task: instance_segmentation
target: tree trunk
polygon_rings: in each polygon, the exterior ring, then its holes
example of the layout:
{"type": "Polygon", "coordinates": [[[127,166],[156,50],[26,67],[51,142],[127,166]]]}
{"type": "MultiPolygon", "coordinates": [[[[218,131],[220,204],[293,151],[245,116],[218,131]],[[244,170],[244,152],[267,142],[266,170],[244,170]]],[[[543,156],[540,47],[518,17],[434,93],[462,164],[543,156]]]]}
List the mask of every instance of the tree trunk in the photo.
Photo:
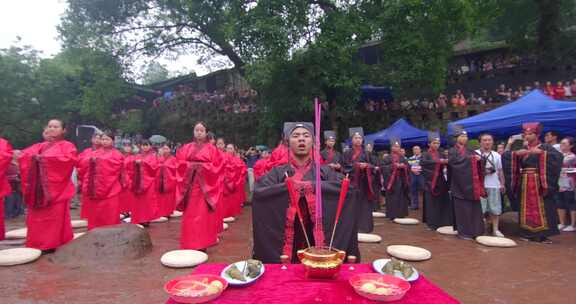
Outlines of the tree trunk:
{"type": "Polygon", "coordinates": [[[556,56],[561,31],[560,26],[560,18],[561,0],[535,0],[539,11],[539,16],[537,32],[537,48],[538,54],[542,62],[546,64],[549,64],[559,59],[556,56]]]}

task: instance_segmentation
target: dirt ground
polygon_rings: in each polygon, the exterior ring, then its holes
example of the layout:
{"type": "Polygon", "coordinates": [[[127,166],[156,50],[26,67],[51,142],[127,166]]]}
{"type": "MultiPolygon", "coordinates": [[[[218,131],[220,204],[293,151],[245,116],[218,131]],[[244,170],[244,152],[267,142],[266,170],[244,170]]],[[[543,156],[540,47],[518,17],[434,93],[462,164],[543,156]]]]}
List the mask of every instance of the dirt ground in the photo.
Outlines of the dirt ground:
{"type": "MultiPolygon", "coordinates": [[[[383,237],[381,244],[360,244],[364,263],[371,263],[374,259],[387,257],[386,246],[394,244],[404,244],[421,246],[431,251],[433,255],[431,260],[414,264],[427,278],[464,303],[570,303],[569,287],[576,282],[576,233],[564,233],[553,238],[555,244],[547,245],[522,242],[515,237],[519,247],[504,249],[483,247],[472,241],[466,241],[427,230],[424,225],[406,226],[394,224],[385,219],[375,219],[375,232],[383,237]]],[[[176,270],[163,267],[160,263],[160,256],[167,251],[177,249],[180,225],[180,219],[171,219],[168,223],[152,224],[149,229],[154,247],[153,252],[145,258],[111,269],[65,268],[52,264],[49,259],[50,255],[45,255],[33,264],[0,268],[0,303],[14,304],[19,303],[127,303],[156,304],[165,302],[167,297],[162,288],[164,283],[173,278],[189,273],[191,269],[176,270]]],[[[229,263],[247,258],[251,255],[251,213],[249,208],[244,208],[243,212],[223,235],[220,245],[208,249],[210,263],[229,263]]],[[[503,232],[508,235],[515,233],[515,214],[509,213],[504,217],[503,232]]],[[[25,226],[22,218],[7,221],[7,230],[25,226]]],[[[0,243],[0,249],[15,247],[5,241],[0,243]]],[[[73,217],[77,217],[77,210],[73,210],[73,217]]],[[[412,217],[420,217],[415,212],[412,217]]]]}

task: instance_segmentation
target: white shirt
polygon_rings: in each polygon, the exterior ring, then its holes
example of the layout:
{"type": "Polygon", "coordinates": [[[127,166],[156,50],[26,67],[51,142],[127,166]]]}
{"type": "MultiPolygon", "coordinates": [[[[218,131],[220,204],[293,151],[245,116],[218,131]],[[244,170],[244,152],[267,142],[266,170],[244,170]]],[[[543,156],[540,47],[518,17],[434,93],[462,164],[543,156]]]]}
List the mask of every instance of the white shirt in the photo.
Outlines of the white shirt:
{"type": "Polygon", "coordinates": [[[501,186],[500,180],[497,173],[502,171],[501,155],[494,151],[491,151],[487,153],[481,152],[481,150],[475,150],[478,154],[482,155],[483,158],[487,159],[486,164],[486,168],[495,167],[495,172],[491,174],[485,174],[484,179],[484,188],[495,188],[499,189],[501,186]]]}

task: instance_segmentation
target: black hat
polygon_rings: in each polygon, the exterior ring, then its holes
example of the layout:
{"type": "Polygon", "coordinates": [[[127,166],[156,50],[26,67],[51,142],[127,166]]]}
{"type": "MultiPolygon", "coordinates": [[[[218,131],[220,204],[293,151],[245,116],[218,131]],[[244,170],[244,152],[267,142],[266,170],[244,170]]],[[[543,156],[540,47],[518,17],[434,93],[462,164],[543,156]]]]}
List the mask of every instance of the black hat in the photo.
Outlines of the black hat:
{"type": "Polygon", "coordinates": [[[284,125],[284,136],[286,139],[289,138],[293,131],[297,128],[304,128],[308,130],[311,134],[313,137],[314,135],[314,125],[310,122],[286,122],[284,125]]]}
{"type": "Polygon", "coordinates": [[[463,135],[467,135],[467,133],[465,129],[460,125],[454,125],[453,128],[454,132],[454,136],[459,137],[457,136],[463,135]]]}
{"type": "Polygon", "coordinates": [[[336,138],[336,132],[332,130],[328,130],[324,131],[324,140],[333,139],[335,140],[336,138]]]}
{"type": "Polygon", "coordinates": [[[354,127],[353,128],[349,128],[349,135],[351,139],[353,136],[358,134],[359,135],[362,137],[364,137],[363,127],[354,127]]]}
{"type": "Polygon", "coordinates": [[[429,132],[428,133],[428,142],[429,144],[437,140],[437,141],[441,141],[440,133],[437,131],[431,131],[429,132]]]}
{"type": "Polygon", "coordinates": [[[398,136],[392,135],[394,136],[390,136],[390,146],[392,146],[396,144],[399,144],[397,145],[402,146],[401,138],[398,136]]]}

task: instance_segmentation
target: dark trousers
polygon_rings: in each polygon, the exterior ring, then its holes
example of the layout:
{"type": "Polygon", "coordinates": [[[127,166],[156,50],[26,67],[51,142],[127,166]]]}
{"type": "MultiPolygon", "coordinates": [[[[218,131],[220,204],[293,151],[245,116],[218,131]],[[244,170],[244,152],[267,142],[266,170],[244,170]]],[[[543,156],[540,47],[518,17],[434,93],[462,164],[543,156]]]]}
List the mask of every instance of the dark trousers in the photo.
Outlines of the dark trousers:
{"type": "Polygon", "coordinates": [[[424,180],[422,175],[419,175],[411,174],[411,183],[410,187],[411,201],[411,208],[418,208],[419,206],[419,192],[423,190],[424,188],[424,180]]]}
{"type": "Polygon", "coordinates": [[[7,195],[4,199],[4,217],[7,218],[14,218],[24,214],[24,206],[21,194],[18,192],[12,192],[11,194],[7,195]]]}

